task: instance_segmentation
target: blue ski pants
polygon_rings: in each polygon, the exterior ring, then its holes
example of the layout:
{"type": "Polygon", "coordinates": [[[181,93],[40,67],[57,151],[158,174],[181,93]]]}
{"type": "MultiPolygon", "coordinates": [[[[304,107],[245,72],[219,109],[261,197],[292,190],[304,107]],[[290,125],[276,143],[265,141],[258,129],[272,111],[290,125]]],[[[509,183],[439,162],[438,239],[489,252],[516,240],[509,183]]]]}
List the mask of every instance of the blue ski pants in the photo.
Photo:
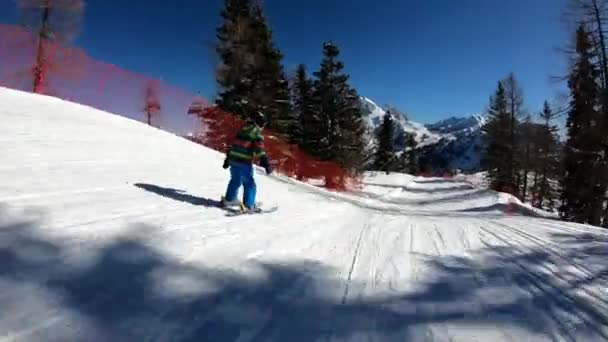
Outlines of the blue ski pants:
{"type": "Polygon", "coordinates": [[[242,184],[244,189],[243,200],[243,204],[249,208],[253,208],[255,204],[256,194],[257,189],[254,177],[254,170],[253,165],[237,163],[232,162],[230,165],[230,171],[231,177],[226,191],[225,200],[232,201],[237,198],[239,190],[242,184]]]}

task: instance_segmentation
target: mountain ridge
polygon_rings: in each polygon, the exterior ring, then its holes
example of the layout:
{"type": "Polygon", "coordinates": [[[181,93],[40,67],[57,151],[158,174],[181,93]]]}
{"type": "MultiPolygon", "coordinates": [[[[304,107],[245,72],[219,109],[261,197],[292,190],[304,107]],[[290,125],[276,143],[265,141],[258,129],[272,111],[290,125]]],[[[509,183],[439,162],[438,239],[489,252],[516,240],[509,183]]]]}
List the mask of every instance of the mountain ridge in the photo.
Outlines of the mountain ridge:
{"type": "MultiPolygon", "coordinates": [[[[413,134],[417,144],[416,148],[418,152],[420,164],[438,171],[452,169],[458,169],[469,172],[481,171],[481,154],[483,142],[481,138],[482,132],[481,128],[487,123],[487,119],[484,115],[475,114],[463,117],[450,116],[435,123],[425,125],[409,119],[404,115],[394,112],[391,113],[395,123],[395,132],[394,141],[396,149],[400,151],[404,149],[405,134],[413,134]]],[[[386,114],[386,110],[367,97],[361,97],[361,105],[366,122],[371,132],[376,133],[382,122],[382,118],[386,114]]]]}

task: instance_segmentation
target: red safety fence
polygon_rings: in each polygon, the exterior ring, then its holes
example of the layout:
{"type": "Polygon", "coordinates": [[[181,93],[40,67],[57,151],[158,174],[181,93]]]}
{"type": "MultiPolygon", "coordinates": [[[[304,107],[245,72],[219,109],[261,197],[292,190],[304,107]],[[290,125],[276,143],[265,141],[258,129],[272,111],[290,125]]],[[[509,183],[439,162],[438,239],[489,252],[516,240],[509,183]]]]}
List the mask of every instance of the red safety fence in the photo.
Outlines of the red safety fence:
{"type": "MultiPolygon", "coordinates": [[[[302,151],[297,145],[287,143],[270,130],[265,130],[265,148],[274,169],[283,174],[297,179],[323,185],[327,188],[335,190],[344,190],[358,186],[360,181],[356,174],[347,172],[336,163],[316,160],[302,151]]],[[[219,151],[226,152],[230,143],[244,124],[244,122],[233,115],[229,114],[214,106],[206,106],[201,110],[195,109],[190,112],[201,118],[205,131],[201,139],[193,139],[204,145],[219,151]]]]}
{"type": "MultiPolygon", "coordinates": [[[[39,92],[86,105],[141,121],[147,122],[146,109],[153,109],[149,103],[155,99],[160,107],[152,122],[153,125],[181,135],[197,133],[198,125],[197,119],[187,115],[187,111],[195,96],[192,92],[172,86],[153,78],[126,70],[118,66],[91,58],[83,50],[46,42],[44,50],[43,84],[39,92]],[[150,100],[150,88],[156,98],[150,100]]],[[[0,86],[27,91],[34,91],[34,69],[37,47],[37,38],[28,31],[18,26],[8,25],[0,25],[0,86]]]]}
{"type": "MultiPolygon", "coordinates": [[[[237,118],[210,105],[206,99],[191,92],[154,79],[90,57],[83,50],[49,42],[43,46],[45,62],[42,70],[35,70],[39,40],[32,33],[19,26],[0,24],[0,86],[27,91],[34,91],[34,76],[37,71],[41,73],[42,82],[38,87],[37,92],[83,104],[145,122],[179,135],[193,137],[192,139],[218,151],[225,151],[226,145],[243,123],[237,118]]],[[[266,148],[275,168],[279,172],[303,181],[315,182],[331,189],[342,190],[359,184],[356,176],[344,170],[335,163],[318,161],[309,156],[296,146],[286,143],[271,132],[266,132],[266,148]]]]}

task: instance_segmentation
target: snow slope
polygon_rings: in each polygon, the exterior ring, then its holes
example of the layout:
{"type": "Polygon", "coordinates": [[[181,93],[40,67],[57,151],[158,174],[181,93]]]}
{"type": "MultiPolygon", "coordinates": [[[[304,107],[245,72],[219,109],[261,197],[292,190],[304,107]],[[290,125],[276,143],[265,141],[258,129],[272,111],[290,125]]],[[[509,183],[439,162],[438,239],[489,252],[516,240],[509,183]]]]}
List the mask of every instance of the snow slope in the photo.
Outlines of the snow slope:
{"type": "Polygon", "coordinates": [[[351,194],[334,194],[282,177],[257,174],[261,201],[280,204],[278,213],[231,218],[211,205],[223,192],[228,173],[221,168],[222,156],[188,141],[128,119],[59,100],[0,89],[0,341],[488,341],[604,341],[608,339],[607,265],[608,234],[603,230],[525,215],[525,209],[505,214],[505,196],[475,187],[461,179],[417,178],[405,175],[368,174],[363,189],[351,194]]]}

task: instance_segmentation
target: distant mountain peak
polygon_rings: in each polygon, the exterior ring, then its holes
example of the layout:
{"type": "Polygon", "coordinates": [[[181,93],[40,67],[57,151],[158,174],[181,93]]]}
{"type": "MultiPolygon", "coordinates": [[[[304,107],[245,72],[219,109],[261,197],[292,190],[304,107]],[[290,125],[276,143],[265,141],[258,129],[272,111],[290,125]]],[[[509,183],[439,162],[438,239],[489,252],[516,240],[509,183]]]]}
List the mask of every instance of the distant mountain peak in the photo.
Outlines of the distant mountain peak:
{"type": "MultiPolygon", "coordinates": [[[[430,164],[432,168],[438,170],[455,168],[470,171],[476,171],[480,169],[480,156],[482,148],[481,129],[485,124],[487,120],[485,116],[476,114],[464,117],[452,116],[432,124],[425,125],[408,119],[397,113],[391,113],[395,123],[395,145],[398,150],[405,148],[403,139],[405,134],[413,134],[417,143],[417,148],[421,162],[430,164]]],[[[376,133],[387,111],[367,97],[361,97],[361,107],[370,132],[376,133]]]]}
{"type": "Polygon", "coordinates": [[[426,125],[427,128],[432,131],[445,134],[455,134],[459,132],[466,131],[474,131],[480,129],[484,124],[485,126],[486,118],[481,115],[472,115],[465,117],[458,117],[452,116],[445,119],[439,121],[433,124],[426,125]]]}

